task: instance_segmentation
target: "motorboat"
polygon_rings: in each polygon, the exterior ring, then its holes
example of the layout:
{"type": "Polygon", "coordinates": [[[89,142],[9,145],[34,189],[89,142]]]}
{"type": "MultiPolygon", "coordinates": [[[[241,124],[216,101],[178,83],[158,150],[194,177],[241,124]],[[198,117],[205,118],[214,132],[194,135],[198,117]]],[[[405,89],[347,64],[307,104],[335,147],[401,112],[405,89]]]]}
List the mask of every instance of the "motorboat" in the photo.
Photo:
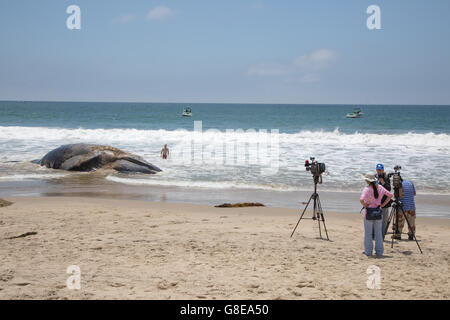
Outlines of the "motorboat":
{"type": "Polygon", "coordinates": [[[360,108],[355,108],[352,113],[349,113],[345,116],[348,118],[358,118],[362,117],[363,113],[360,108]]]}
{"type": "Polygon", "coordinates": [[[192,115],[192,111],[190,107],[185,107],[187,108],[184,108],[182,115],[182,116],[187,117],[191,117],[192,115]]]}

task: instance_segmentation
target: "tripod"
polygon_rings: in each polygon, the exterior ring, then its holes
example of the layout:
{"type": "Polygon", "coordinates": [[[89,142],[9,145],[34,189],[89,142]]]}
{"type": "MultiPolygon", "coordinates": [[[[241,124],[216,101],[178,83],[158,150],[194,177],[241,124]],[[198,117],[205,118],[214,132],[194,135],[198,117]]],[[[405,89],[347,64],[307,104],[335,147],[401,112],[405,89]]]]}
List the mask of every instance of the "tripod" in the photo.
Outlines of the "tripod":
{"type": "Polygon", "coordinates": [[[312,195],[310,197],[297,223],[291,234],[291,238],[292,237],[296,230],[299,224],[302,219],[307,219],[309,218],[303,218],[304,215],[308,207],[311,202],[312,199],[313,201],[313,216],[314,217],[308,219],[317,220],[318,221],[319,233],[320,238],[325,240],[322,236],[321,225],[322,222],[323,226],[323,227],[326,234],[326,240],[329,240],[329,239],[326,227],[325,222],[324,216],[320,200],[319,195],[317,192],[317,185],[319,181],[320,176],[313,175],[314,183],[314,191],[312,195]]]}
{"type": "Polygon", "coordinates": [[[411,232],[413,232],[413,237],[416,243],[421,254],[423,253],[414,232],[411,227],[410,223],[403,209],[403,204],[399,201],[398,197],[399,191],[395,189],[395,199],[391,209],[390,214],[386,223],[384,234],[387,234],[387,231],[392,220],[393,220],[392,237],[391,248],[393,248],[394,242],[394,235],[399,234],[398,226],[399,220],[399,215],[402,214],[404,219],[406,220],[408,227],[411,232]]]}

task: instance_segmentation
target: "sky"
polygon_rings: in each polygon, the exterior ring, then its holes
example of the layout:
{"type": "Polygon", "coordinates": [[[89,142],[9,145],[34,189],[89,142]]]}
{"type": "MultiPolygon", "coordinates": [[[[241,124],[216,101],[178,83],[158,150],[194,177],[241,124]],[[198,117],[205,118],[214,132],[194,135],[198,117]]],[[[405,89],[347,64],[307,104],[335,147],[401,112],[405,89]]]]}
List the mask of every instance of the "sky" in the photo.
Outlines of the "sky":
{"type": "Polygon", "coordinates": [[[450,0],[370,0],[307,0],[188,0],[129,1],[83,0],[0,0],[0,100],[87,101],[171,102],[333,104],[450,104],[450,0]],[[78,5],[81,12],[81,30],[71,30],[65,25],[69,15],[66,10],[69,5],[78,5]],[[369,30],[366,24],[368,6],[378,5],[381,12],[381,29],[369,30]]]}

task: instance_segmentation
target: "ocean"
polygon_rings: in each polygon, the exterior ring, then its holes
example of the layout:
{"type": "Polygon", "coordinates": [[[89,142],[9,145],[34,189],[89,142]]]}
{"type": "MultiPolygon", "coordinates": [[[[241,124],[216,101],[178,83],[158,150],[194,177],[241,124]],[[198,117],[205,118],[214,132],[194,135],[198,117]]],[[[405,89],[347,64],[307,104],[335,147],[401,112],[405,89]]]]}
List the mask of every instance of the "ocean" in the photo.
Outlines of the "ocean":
{"type": "MultiPolygon", "coordinates": [[[[389,173],[400,164],[402,177],[413,182],[419,194],[437,196],[447,200],[450,193],[450,106],[386,105],[357,106],[351,105],[308,105],[181,103],[108,103],[86,102],[14,102],[2,101],[0,107],[0,195],[54,195],[64,189],[63,195],[98,194],[121,195],[152,200],[208,203],[229,202],[235,200],[261,200],[270,206],[296,207],[312,188],[312,175],[305,170],[304,162],[311,157],[327,165],[320,190],[335,194],[333,206],[345,209],[345,204],[336,200],[348,194],[358,194],[366,184],[361,177],[364,172],[374,171],[377,163],[383,163],[389,173]],[[142,156],[149,162],[160,167],[163,171],[155,175],[128,175],[113,173],[100,177],[84,173],[65,172],[44,168],[30,163],[60,145],[79,142],[110,145],[142,156]],[[351,119],[345,117],[355,107],[361,107],[364,114],[363,118],[351,119]],[[161,159],[160,150],[165,143],[172,152],[168,160],[161,159]],[[181,113],[186,105],[193,109],[193,117],[182,117],[181,113]],[[201,132],[193,130],[201,125],[201,132]],[[240,158],[239,147],[244,155],[240,158]]],[[[431,202],[426,211],[431,215],[448,216],[446,207],[436,209],[431,202]]],[[[360,205],[357,200],[349,206],[354,210],[360,205]]]]}

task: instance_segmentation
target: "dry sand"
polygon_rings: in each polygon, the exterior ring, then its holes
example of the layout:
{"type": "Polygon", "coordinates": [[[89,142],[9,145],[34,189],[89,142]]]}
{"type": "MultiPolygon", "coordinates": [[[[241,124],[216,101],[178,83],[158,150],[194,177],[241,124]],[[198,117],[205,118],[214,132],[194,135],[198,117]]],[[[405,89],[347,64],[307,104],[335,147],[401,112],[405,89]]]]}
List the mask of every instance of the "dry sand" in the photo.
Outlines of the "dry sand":
{"type": "Polygon", "coordinates": [[[420,254],[414,242],[404,241],[396,242],[393,249],[385,242],[385,258],[370,258],[363,255],[363,219],[359,214],[325,213],[331,242],[317,239],[318,231],[312,220],[302,221],[293,239],[289,237],[298,217],[298,211],[291,209],[261,208],[215,208],[211,206],[86,198],[7,198],[15,204],[0,208],[0,299],[7,299],[432,299],[446,299],[450,297],[449,273],[450,255],[450,220],[417,218],[417,231],[424,254],[420,254]],[[68,265],[78,265],[81,270],[81,290],[69,290],[66,286],[68,265]],[[381,268],[381,290],[368,289],[366,269],[373,264],[381,268]]]}

